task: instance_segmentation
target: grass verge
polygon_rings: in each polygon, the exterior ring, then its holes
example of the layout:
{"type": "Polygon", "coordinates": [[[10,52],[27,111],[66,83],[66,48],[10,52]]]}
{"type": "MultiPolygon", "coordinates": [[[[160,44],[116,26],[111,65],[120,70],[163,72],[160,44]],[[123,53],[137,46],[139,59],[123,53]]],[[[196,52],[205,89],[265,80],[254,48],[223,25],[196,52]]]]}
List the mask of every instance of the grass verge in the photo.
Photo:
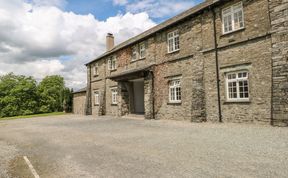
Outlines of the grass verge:
{"type": "Polygon", "coordinates": [[[31,115],[19,116],[8,117],[0,118],[0,120],[7,120],[20,119],[29,118],[42,117],[53,116],[64,115],[68,113],[60,112],[54,112],[52,113],[36,114],[31,115]]]}

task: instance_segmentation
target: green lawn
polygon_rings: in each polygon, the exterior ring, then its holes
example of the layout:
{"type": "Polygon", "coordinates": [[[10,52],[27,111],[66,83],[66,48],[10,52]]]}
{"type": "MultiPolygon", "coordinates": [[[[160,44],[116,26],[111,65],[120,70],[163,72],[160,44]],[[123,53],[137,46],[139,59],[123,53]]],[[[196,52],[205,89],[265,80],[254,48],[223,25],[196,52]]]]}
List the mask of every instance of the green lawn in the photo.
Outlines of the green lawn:
{"type": "Polygon", "coordinates": [[[27,118],[42,117],[52,116],[63,115],[68,114],[64,112],[54,112],[52,113],[37,114],[31,115],[20,116],[8,117],[0,118],[0,120],[7,120],[18,119],[27,118]]]}

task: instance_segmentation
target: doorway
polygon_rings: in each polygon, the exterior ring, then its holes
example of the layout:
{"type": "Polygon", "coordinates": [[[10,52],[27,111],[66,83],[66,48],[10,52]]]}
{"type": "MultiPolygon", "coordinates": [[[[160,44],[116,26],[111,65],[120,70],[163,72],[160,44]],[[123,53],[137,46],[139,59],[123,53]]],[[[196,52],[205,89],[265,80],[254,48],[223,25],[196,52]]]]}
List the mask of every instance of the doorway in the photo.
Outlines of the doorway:
{"type": "Polygon", "coordinates": [[[133,100],[134,106],[134,113],[132,114],[138,114],[142,115],[145,114],[144,99],[144,79],[137,79],[130,82],[133,82],[133,91],[134,95],[133,99],[134,101],[133,100]]]}

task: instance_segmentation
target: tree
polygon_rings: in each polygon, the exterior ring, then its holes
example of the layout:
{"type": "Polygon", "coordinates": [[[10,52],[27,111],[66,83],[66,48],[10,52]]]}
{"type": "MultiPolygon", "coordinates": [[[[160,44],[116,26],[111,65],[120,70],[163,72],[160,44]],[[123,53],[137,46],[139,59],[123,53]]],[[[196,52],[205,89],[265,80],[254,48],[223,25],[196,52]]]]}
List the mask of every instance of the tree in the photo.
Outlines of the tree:
{"type": "Polygon", "coordinates": [[[9,74],[2,76],[0,76],[0,117],[6,117],[20,115],[26,115],[38,112],[37,97],[37,88],[36,81],[34,78],[30,77],[26,77],[21,75],[19,76],[12,74],[14,73],[9,73],[9,74]]]}
{"type": "Polygon", "coordinates": [[[43,79],[40,83],[38,87],[38,91],[37,92],[40,100],[39,101],[40,107],[39,111],[43,113],[60,111],[64,111],[63,110],[64,93],[66,88],[65,86],[63,77],[62,77],[58,75],[54,75],[52,76],[48,76],[43,79]]]}
{"type": "Polygon", "coordinates": [[[69,88],[65,88],[64,93],[64,102],[63,100],[64,110],[66,112],[72,112],[73,98],[73,89],[70,90],[69,88]]]}

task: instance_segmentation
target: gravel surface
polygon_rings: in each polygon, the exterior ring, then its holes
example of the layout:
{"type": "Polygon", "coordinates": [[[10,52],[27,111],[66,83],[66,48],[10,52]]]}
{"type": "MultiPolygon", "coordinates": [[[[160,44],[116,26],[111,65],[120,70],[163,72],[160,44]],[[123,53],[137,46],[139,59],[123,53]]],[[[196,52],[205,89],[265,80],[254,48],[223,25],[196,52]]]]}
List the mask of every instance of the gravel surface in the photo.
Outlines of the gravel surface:
{"type": "Polygon", "coordinates": [[[9,166],[9,161],[14,159],[15,158],[17,154],[17,150],[13,146],[9,145],[0,139],[0,177],[3,178],[8,178],[9,176],[7,170],[8,172],[9,166]]]}
{"type": "Polygon", "coordinates": [[[198,124],[186,122],[121,119],[105,117],[96,119],[90,116],[65,115],[46,118],[23,119],[6,121],[0,121],[0,177],[31,177],[28,167],[23,161],[23,156],[27,156],[40,176],[41,177],[115,177],[119,178],[140,177],[239,177],[288,177],[288,129],[268,126],[237,124],[218,124],[206,123],[198,124]]]}

